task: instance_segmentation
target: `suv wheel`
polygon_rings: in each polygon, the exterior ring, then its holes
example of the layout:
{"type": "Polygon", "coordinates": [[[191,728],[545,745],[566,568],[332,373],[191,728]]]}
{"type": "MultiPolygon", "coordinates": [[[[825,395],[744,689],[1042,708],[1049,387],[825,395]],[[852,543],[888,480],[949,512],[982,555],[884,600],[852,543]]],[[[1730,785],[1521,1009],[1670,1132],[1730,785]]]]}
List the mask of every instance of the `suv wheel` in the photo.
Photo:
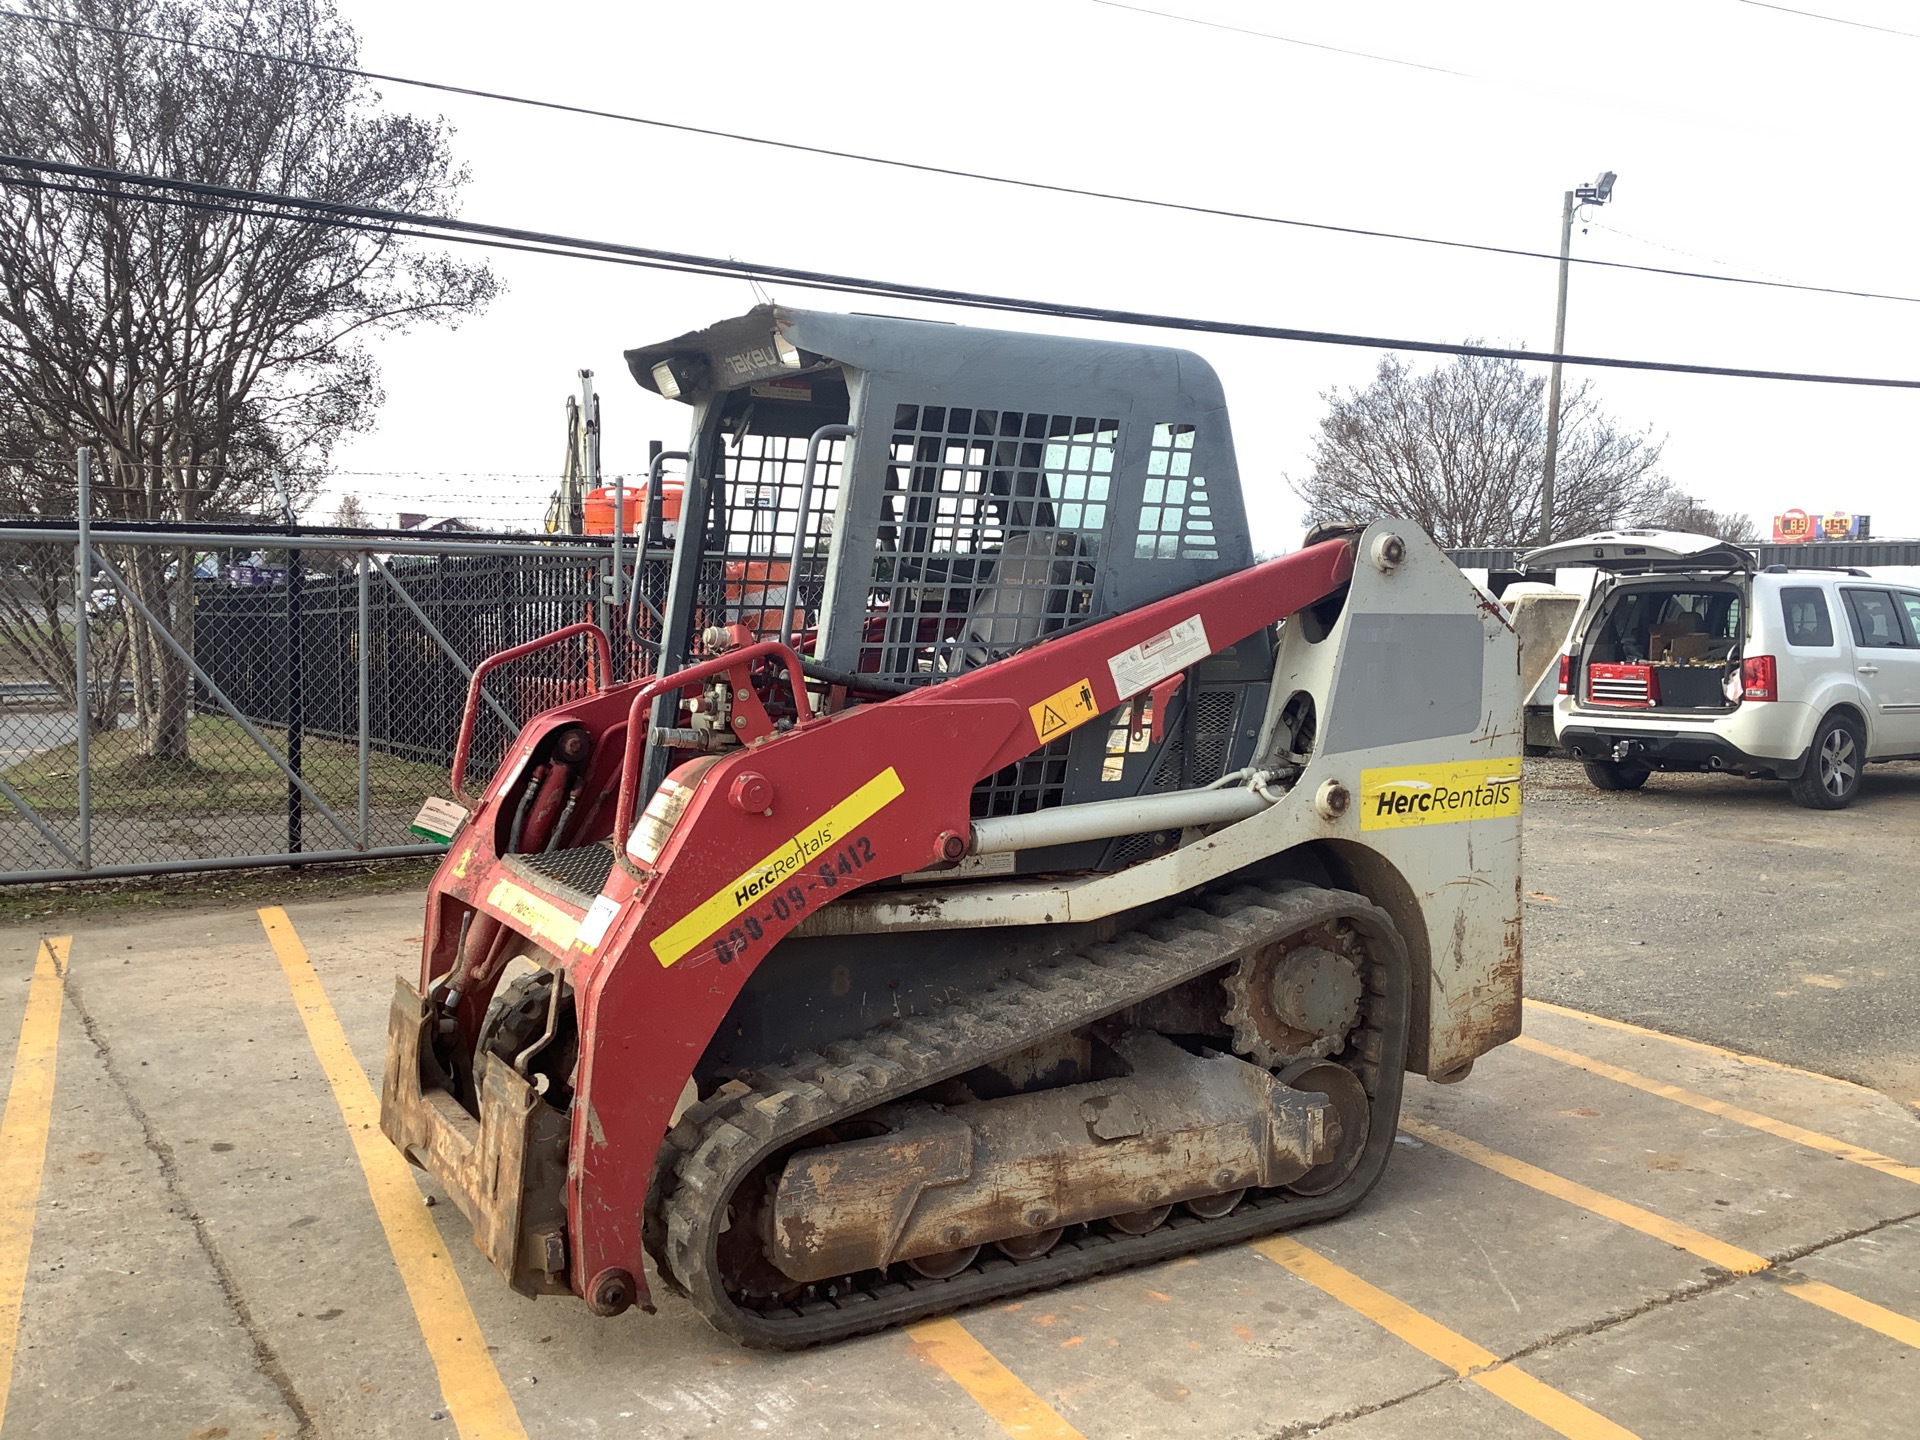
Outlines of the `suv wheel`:
{"type": "Polygon", "coordinates": [[[1811,808],[1834,810],[1848,806],[1857,795],[1865,756],[1864,738],[1856,721],[1842,714],[1830,714],[1822,720],[1815,733],[1805,769],[1790,785],[1796,802],[1811,808]]]}
{"type": "Polygon", "coordinates": [[[1605,791],[1626,791],[1640,789],[1647,780],[1649,771],[1643,767],[1608,761],[1586,761],[1583,767],[1592,786],[1605,791]]]}

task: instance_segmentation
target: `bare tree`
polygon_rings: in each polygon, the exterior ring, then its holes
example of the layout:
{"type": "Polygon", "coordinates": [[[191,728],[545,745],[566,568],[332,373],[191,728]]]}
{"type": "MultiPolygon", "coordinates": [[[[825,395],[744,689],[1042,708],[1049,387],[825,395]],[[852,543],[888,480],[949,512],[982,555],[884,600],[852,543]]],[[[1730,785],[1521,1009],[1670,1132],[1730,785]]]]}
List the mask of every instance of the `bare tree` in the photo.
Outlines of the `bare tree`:
{"type": "MultiPolygon", "coordinates": [[[[85,622],[89,635],[88,719],[95,732],[107,727],[119,710],[121,685],[127,671],[131,641],[123,608],[92,595],[91,576],[79,575],[74,545],[52,541],[4,547],[0,579],[0,672],[7,680],[37,682],[48,686],[62,708],[72,709],[80,703],[73,627],[85,622]]],[[[58,449],[28,421],[12,398],[0,391],[0,515],[21,519],[68,519],[72,513],[76,455],[58,449]]]]}
{"type": "Polygon", "coordinates": [[[1712,536],[1727,541],[1753,543],[1761,539],[1752,517],[1744,512],[1715,511],[1697,498],[1673,491],[1667,500],[1644,517],[1646,523],[1657,528],[1712,536]]]}
{"type": "MultiPolygon", "coordinates": [[[[1511,360],[1464,356],[1426,371],[1416,371],[1397,355],[1387,354],[1369,386],[1324,394],[1329,407],[1312,450],[1313,472],[1292,486],[1308,504],[1310,521],[1367,521],[1385,514],[1403,515],[1420,523],[1444,547],[1530,545],[1539,535],[1545,435],[1545,377],[1511,360]]],[[[1657,470],[1663,444],[1648,432],[1629,432],[1601,411],[1587,381],[1564,391],[1553,514],[1554,539],[1645,519],[1673,497],[1671,485],[1657,470]]]]}
{"type": "Polygon", "coordinates": [[[358,495],[354,493],[344,494],[335,507],[329,522],[334,527],[345,530],[370,528],[370,519],[358,495]]]}
{"type": "MultiPolygon", "coordinates": [[[[489,270],[375,229],[322,225],[256,206],[179,202],[121,182],[69,182],[18,172],[0,176],[0,389],[56,452],[87,443],[101,456],[96,503],[105,518],[199,522],[261,513],[277,481],[297,499],[311,494],[329,449],[341,435],[367,425],[382,398],[366,339],[421,323],[451,323],[485,305],[497,288],[489,270]]],[[[362,205],[447,212],[466,175],[451,159],[445,123],[381,111],[366,83],[328,69],[253,58],[244,51],[294,55],[332,67],[354,65],[357,42],[326,0],[22,0],[30,15],[74,24],[7,20],[0,49],[0,152],[362,205]]],[[[188,671],[145,627],[136,627],[134,671],[144,753],[159,760],[187,759],[188,671]]],[[[193,557],[144,548],[126,560],[132,588],[185,649],[193,647],[193,557]]]]}
{"type": "MultiPolygon", "coordinates": [[[[358,495],[350,492],[341,496],[325,523],[328,527],[345,531],[370,529],[371,521],[358,495]]],[[[304,555],[304,563],[312,568],[333,571],[349,571],[358,564],[358,551],[327,551],[308,549],[304,555]]]]}

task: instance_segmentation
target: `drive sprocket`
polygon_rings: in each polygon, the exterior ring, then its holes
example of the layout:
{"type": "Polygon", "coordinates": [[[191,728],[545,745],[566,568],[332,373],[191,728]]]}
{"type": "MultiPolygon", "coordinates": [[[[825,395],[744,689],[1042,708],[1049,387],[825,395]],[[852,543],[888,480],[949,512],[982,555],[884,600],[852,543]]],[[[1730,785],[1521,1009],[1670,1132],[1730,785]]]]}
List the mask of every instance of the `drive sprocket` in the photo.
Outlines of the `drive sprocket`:
{"type": "Polygon", "coordinates": [[[1315,927],[1241,958],[1221,981],[1228,1001],[1221,1019],[1232,1029],[1234,1052],[1254,1063],[1274,1068],[1336,1054],[1358,1019],[1364,988],[1351,927],[1338,922],[1315,927]]]}

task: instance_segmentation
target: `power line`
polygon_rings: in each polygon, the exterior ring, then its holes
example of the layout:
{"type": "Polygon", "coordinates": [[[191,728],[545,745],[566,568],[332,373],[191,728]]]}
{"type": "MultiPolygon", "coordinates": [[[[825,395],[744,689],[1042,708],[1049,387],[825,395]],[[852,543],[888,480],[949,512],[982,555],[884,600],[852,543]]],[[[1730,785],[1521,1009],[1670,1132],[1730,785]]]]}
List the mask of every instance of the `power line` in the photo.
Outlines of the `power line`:
{"type": "MultiPolygon", "coordinates": [[[[1584,222],[1596,228],[1645,246],[1706,263],[1731,266],[1732,262],[1694,252],[1653,240],[1596,220],[1584,222]]],[[[1760,271],[1759,273],[1785,280],[1785,277],[1774,276],[1772,272],[1760,271]]]]}
{"type": "Polygon", "coordinates": [[[1906,38],[1920,39],[1920,34],[1827,14],[1798,9],[1762,0],[1739,0],[1742,3],[1783,13],[1906,38]]]}
{"type": "MultiPolygon", "coordinates": [[[[723,278],[784,280],[804,288],[1106,324],[1382,350],[1392,350],[1628,370],[1809,383],[1920,390],[1920,379],[1842,375],[1532,351],[1516,348],[1416,340],[1243,323],[1033,299],[844,275],[790,266],[763,265],[438,216],[241,189],[34,158],[0,155],[0,166],[109,184],[178,191],[198,199],[93,191],[112,199],[151,200],[270,219],[341,226],[409,237],[517,249],[723,278]],[[270,206],[283,213],[270,216],[244,206],[270,206]]],[[[72,188],[0,175],[0,183],[44,189],[72,188]]]]}
{"type": "Polygon", "coordinates": [[[1468,73],[1413,61],[1325,44],[1229,24],[1222,22],[1124,3],[1119,0],[1091,0],[1096,4],[1144,15],[1322,51],[1466,79],[1479,78],[1468,73]]]}
{"type": "MultiPolygon", "coordinates": [[[[1562,259],[1555,253],[1287,217],[1127,194],[898,159],[710,128],[613,111],[416,78],[66,18],[34,15],[0,7],[0,17],[156,42],[368,80],[618,122],[938,176],[1113,203],[1339,235],[1557,263],[1562,259]]],[[[1821,286],[1574,256],[1569,263],[1583,266],[1763,288],[1793,290],[1851,298],[1920,304],[1920,297],[1833,286],[1821,286]]]]}

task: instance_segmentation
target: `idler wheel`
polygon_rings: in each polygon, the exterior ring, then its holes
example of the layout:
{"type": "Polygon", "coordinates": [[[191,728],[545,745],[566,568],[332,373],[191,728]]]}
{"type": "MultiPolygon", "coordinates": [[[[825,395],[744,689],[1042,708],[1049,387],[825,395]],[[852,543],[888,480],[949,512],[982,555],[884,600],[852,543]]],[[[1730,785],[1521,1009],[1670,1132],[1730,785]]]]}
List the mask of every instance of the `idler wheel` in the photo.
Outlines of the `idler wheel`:
{"type": "Polygon", "coordinates": [[[1185,1208],[1196,1217],[1207,1220],[1220,1219],[1231,1213],[1245,1196],[1245,1187],[1211,1196],[1197,1197],[1184,1202],[1185,1208]]]}
{"type": "Polygon", "coordinates": [[[913,1258],[905,1262],[917,1273],[929,1279],[940,1280],[950,1279],[966,1270],[978,1256],[981,1246],[975,1245],[913,1258]]]}
{"type": "Polygon", "coordinates": [[[1126,1234],[1136,1236],[1145,1235],[1155,1230],[1167,1220],[1172,1210],[1172,1205],[1163,1205],[1109,1217],[1106,1223],[1126,1234]]]}
{"type": "Polygon", "coordinates": [[[996,1242],[996,1248],[1006,1257],[1017,1262],[1037,1259],[1047,1254],[1058,1243],[1064,1232],[1063,1228],[1054,1228],[1033,1234],[1012,1237],[996,1242]]]}
{"type": "Polygon", "coordinates": [[[1327,1194],[1346,1180],[1357,1167],[1370,1135],[1371,1103],[1362,1082],[1349,1068],[1331,1061],[1317,1061],[1298,1068],[1296,1073],[1283,1071],[1280,1078],[1293,1089],[1325,1095],[1330,1102],[1340,1131],[1334,1158],[1283,1187],[1287,1191],[1309,1197],[1327,1194]]]}

